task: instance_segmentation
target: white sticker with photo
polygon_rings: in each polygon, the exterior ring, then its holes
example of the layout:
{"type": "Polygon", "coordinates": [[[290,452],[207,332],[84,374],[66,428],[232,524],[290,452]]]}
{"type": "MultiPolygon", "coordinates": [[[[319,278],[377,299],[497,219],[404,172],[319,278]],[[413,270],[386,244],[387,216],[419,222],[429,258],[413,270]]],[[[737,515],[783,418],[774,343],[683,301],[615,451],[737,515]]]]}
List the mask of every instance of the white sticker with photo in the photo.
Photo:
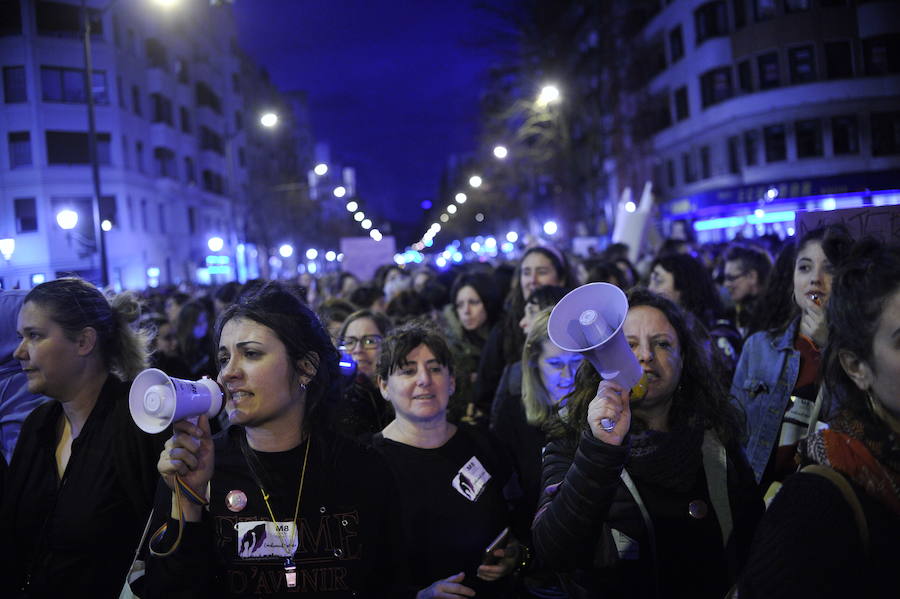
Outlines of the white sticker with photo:
{"type": "Polygon", "coordinates": [[[294,555],[297,549],[299,540],[295,530],[295,522],[274,522],[251,521],[237,523],[237,553],[239,558],[287,557],[294,555]],[[285,546],[289,550],[289,554],[285,554],[285,546]]]}
{"type": "Polygon", "coordinates": [[[490,472],[489,474],[477,458],[473,456],[458,472],[454,477],[452,481],[452,486],[461,494],[468,499],[473,502],[477,501],[491,477],[490,472]]]}

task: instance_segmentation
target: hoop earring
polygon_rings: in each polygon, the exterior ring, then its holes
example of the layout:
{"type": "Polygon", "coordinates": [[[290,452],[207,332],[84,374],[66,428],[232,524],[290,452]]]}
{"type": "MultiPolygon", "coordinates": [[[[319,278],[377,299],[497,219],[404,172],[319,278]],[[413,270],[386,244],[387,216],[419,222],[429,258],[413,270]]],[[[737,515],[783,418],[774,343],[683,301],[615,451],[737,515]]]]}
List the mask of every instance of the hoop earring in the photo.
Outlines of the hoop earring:
{"type": "Polygon", "coordinates": [[[308,386],[306,383],[302,383],[301,381],[300,386],[301,391],[306,392],[308,388],[308,386]]]}

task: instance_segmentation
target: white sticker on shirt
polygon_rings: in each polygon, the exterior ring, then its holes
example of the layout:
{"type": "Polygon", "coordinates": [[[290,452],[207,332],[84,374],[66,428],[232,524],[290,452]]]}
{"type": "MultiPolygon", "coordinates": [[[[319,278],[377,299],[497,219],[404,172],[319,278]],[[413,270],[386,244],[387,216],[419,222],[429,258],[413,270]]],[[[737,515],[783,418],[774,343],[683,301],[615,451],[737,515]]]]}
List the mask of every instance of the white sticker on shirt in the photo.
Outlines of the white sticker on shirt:
{"type": "Polygon", "coordinates": [[[237,553],[240,558],[288,557],[295,554],[299,541],[295,528],[295,522],[277,522],[249,521],[247,522],[238,522],[236,526],[237,533],[237,553]],[[285,546],[289,550],[289,554],[285,554],[285,546]]]}
{"type": "Polygon", "coordinates": [[[454,477],[452,481],[452,486],[461,494],[468,499],[473,502],[477,501],[491,477],[490,472],[489,474],[477,458],[473,456],[458,472],[454,477]]]}

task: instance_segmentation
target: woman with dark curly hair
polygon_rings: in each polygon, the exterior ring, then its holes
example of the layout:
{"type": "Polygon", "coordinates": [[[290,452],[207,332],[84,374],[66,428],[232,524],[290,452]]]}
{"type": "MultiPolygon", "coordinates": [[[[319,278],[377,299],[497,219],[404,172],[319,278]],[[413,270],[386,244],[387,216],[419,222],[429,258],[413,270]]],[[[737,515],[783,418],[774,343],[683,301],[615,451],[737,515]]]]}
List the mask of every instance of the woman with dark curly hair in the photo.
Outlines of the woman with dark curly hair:
{"type": "Polygon", "coordinates": [[[110,301],[93,284],[77,278],[64,278],[40,284],[27,294],[18,316],[17,332],[21,340],[14,354],[27,376],[29,391],[53,399],[34,410],[25,421],[10,466],[0,518],[3,542],[0,552],[0,597],[90,596],[95,597],[118,597],[151,505],[156,482],[155,463],[165,438],[161,435],[145,435],[132,422],[128,404],[129,382],[147,365],[147,339],[132,327],[139,314],[139,305],[131,293],[118,294],[110,301]]]}
{"type": "Polygon", "coordinates": [[[565,419],[557,422],[544,456],[541,499],[533,530],[538,558],[559,572],[570,597],[722,597],[737,575],[763,505],[740,447],[740,419],[721,382],[711,376],[708,356],[677,305],[640,287],[628,293],[629,309],[621,329],[648,380],[646,396],[632,400],[629,390],[599,376],[586,360],[579,370],[565,419]],[[615,422],[612,430],[600,423],[606,418],[615,422]]]}
{"type": "Polygon", "coordinates": [[[738,590],[741,598],[817,597],[822,598],[888,596],[896,590],[900,529],[900,356],[900,245],[886,246],[870,239],[858,243],[842,263],[837,249],[827,243],[824,250],[837,265],[827,309],[828,341],[824,357],[825,382],[839,405],[828,429],[817,431],[800,443],[801,471],[787,479],[762,519],[738,590]]]}
{"type": "Polygon", "coordinates": [[[394,587],[402,570],[390,558],[401,550],[393,502],[397,493],[386,465],[373,453],[331,432],[330,406],[337,400],[339,374],[338,353],[314,312],[283,284],[270,282],[225,310],[216,324],[215,335],[219,368],[218,381],[225,391],[225,408],[231,427],[212,438],[206,416],[201,416],[197,425],[185,420],[174,423],[174,433],[159,456],[158,469],[164,480],[157,494],[156,515],[162,525],[152,537],[147,572],[149,597],[286,597],[301,593],[311,597],[332,596],[377,597],[395,596],[394,587]]]}

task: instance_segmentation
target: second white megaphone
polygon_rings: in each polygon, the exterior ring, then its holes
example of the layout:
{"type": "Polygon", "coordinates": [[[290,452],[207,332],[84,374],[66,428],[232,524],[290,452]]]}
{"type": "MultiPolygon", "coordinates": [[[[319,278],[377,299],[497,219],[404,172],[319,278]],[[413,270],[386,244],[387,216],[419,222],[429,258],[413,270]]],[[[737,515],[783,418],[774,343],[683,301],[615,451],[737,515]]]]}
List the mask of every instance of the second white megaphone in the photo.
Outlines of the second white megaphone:
{"type": "Polygon", "coordinates": [[[548,336],[553,343],[565,351],[582,353],[604,379],[611,379],[630,390],[639,382],[643,374],[641,366],[628,344],[622,329],[628,310],[628,300],[620,288],[607,283],[590,283],[577,288],[566,295],[554,308],[548,322],[548,336]]]}
{"type": "Polygon", "coordinates": [[[158,433],[163,431],[173,422],[205,414],[212,419],[221,410],[223,399],[222,390],[216,382],[208,378],[193,381],[170,377],[159,369],[151,368],[141,372],[132,383],[129,395],[129,407],[133,420],[140,429],[148,433],[158,433]]]}

